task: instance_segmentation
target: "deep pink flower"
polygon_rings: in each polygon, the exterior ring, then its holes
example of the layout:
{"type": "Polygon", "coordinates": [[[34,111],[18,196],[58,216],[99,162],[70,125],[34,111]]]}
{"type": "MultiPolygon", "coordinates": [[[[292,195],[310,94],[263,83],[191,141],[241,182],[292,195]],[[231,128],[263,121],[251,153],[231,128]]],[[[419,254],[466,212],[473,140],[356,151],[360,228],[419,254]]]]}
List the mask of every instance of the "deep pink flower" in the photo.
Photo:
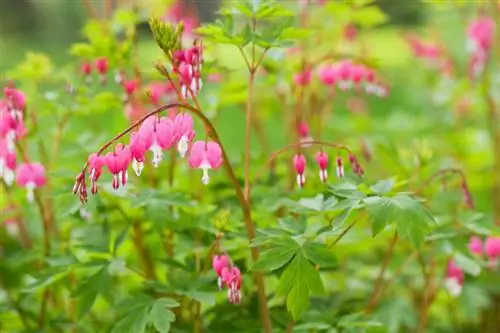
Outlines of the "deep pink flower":
{"type": "Polygon", "coordinates": [[[479,18],[472,22],[470,24],[467,29],[468,44],[468,48],[471,53],[482,52],[489,52],[492,46],[493,42],[493,37],[495,29],[495,24],[494,20],[488,17],[482,17],[484,18],[479,18]]]}
{"type": "Polygon", "coordinates": [[[155,105],[160,105],[162,97],[167,93],[167,88],[165,84],[161,82],[154,82],[150,84],[148,89],[150,93],[149,95],[150,97],[151,103],[155,105]]]}
{"type": "Polygon", "coordinates": [[[295,170],[297,174],[297,178],[296,180],[299,187],[301,188],[304,186],[305,182],[305,173],[306,161],[305,156],[299,153],[295,155],[293,159],[293,163],[295,170]]]}
{"type": "Polygon", "coordinates": [[[90,75],[92,71],[92,66],[90,62],[86,61],[84,61],[81,65],[81,69],[82,73],[86,76],[90,75]]]}
{"type": "Polygon", "coordinates": [[[344,168],[342,160],[340,156],[338,156],[336,160],[336,167],[337,175],[339,178],[343,178],[344,176],[344,168]]]}
{"type": "Polygon", "coordinates": [[[136,132],[132,133],[129,146],[131,151],[131,154],[133,159],[132,163],[132,167],[137,176],[141,176],[140,175],[144,166],[145,154],[151,147],[153,143],[154,139],[154,135],[151,134],[151,132],[144,128],[140,128],[143,129],[136,132]]]}
{"type": "Polygon", "coordinates": [[[241,287],[242,279],[240,269],[234,266],[231,267],[227,266],[222,269],[221,274],[222,279],[224,284],[228,287],[228,299],[230,303],[235,304],[240,304],[242,296],[241,293],[241,287]]]}
{"type": "Polygon", "coordinates": [[[336,69],[338,78],[337,83],[338,81],[338,86],[341,90],[345,90],[349,89],[352,85],[352,80],[351,76],[353,64],[349,61],[345,60],[340,63],[336,69]]]}
{"type": "Polygon", "coordinates": [[[312,79],[312,72],[310,69],[306,69],[303,71],[295,74],[293,78],[294,82],[297,86],[305,86],[309,85],[312,79]]]}
{"type": "Polygon", "coordinates": [[[498,259],[500,256],[500,237],[493,237],[491,236],[486,239],[484,246],[484,249],[485,253],[488,258],[490,263],[489,263],[491,268],[497,267],[498,263],[498,259]]]}
{"type": "Polygon", "coordinates": [[[310,146],[310,142],[309,144],[306,144],[314,139],[310,136],[309,127],[307,123],[303,121],[298,124],[297,129],[300,139],[300,141],[303,143],[307,143],[303,145],[304,146],[310,146]]]}
{"type": "Polygon", "coordinates": [[[96,69],[98,72],[99,73],[103,75],[107,73],[109,68],[108,67],[108,62],[107,58],[103,57],[96,59],[95,62],[96,69]]]}
{"type": "Polygon", "coordinates": [[[95,195],[98,191],[98,189],[97,182],[100,177],[102,173],[102,169],[105,164],[105,157],[103,156],[98,155],[95,153],[93,153],[89,155],[88,159],[89,167],[88,165],[89,171],[89,178],[91,182],[92,186],[91,187],[91,193],[95,195]]]}
{"type": "Polygon", "coordinates": [[[130,148],[121,144],[117,144],[113,152],[109,152],[104,156],[106,165],[109,171],[113,176],[112,186],[116,191],[121,185],[125,186],[128,178],[127,170],[129,165],[131,161],[131,155],[130,148]]]}
{"type": "Polygon", "coordinates": [[[4,93],[6,98],[9,103],[9,104],[14,111],[21,111],[25,109],[26,103],[26,96],[21,90],[7,86],[7,87],[4,88],[4,93]]]}
{"type": "Polygon", "coordinates": [[[322,182],[325,182],[328,176],[328,167],[329,163],[328,156],[325,152],[321,151],[316,154],[316,160],[320,169],[319,175],[322,182]]]}
{"type": "Polygon", "coordinates": [[[451,295],[456,296],[460,295],[464,281],[464,273],[461,268],[457,266],[456,262],[453,260],[449,260],[447,268],[445,283],[445,288],[449,291],[451,295]]]}
{"type": "Polygon", "coordinates": [[[175,138],[178,142],[177,147],[179,153],[182,158],[185,156],[188,150],[189,144],[193,139],[195,135],[195,132],[193,128],[194,124],[193,118],[190,114],[186,113],[180,113],[175,116],[174,121],[174,128],[175,138]]]}
{"type": "Polygon", "coordinates": [[[145,140],[144,144],[149,146],[149,151],[150,149],[153,153],[152,165],[157,168],[163,157],[163,150],[169,149],[174,143],[176,138],[175,135],[175,129],[173,121],[167,117],[158,118],[153,116],[144,121],[139,130],[139,134],[142,140],[145,140]]]}
{"type": "Polygon", "coordinates": [[[222,151],[218,143],[211,141],[206,142],[204,141],[196,141],[191,148],[190,153],[188,160],[189,165],[193,168],[197,168],[203,170],[202,183],[206,185],[209,183],[209,179],[208,170],[216,170],[221,166],[223,162],[222,151]]]}
{"type": "Polygon", "coordinates": [[[17,111],[10,110],[7,106],[7,108],[0,109],[0,138],[4,138],[7,140],[8,146],[10,150],[14,150],[14,144],[15,140],[20,138],[26,135],[26,129],[22,117],[22,113],[17,111]]]}
{"type": "Polygon", "coordinates": [[[125,93],[129,96],[133,94],[136,90],[138,86],[138,81],[134,79],[130,79],[132,80],[123,80],[123,87],[125,91],[125,93]]]}
{"type": "Polygon", "coordinates": [[[364,66],[362,65],[353,65],[351,68],[351,78],[352,82],[356,85],[359,85],[364,78],[366,70],[364,66]]]}
{"type": "Polygon", "coordinates": [[[25,163],[20,165],[19,165],[16,171],[16,182],[20,187],[24,187],[27,191],[27,197],[30,202],[34,200],[34,190],[41,187],[45,185],[46,181],[45,170],[43,166],[39,163],[25,163]]]}
{"type": "Polygon", "coordinates": [[[222,279],[222,271],[226,268],[230,266],[231,262],[229,258],[225,255],[217,255],[212,258],[212,266],[214,270],[218,277],[218,285],[219,289],[222,289],[224,282],[222,279]]]}
{"type": "Polygon", "coordinates": [[[0,176],[4,181],[6,185],[10,186],[13,182],[15,178],[16,161],[16,157],[15,150],[9,149],[9,145],[6,139],[0,138],[0,176]]]}
{"type": "Polygon", "coordinates": [[[474,255],[481,256],[483,252],[483,243],[480,237],[476,236],[472,236],[469,241],[468,247],[469,249],[474,255]]]}
{"type": "Polygon", "coordinates": [[[337,78],[337,74],[336,70],[333,66],[329,65],[327,66],[321,67],[318,71],[318,76],[321,82],[326,85],[334,85],[336,82],[337,78]]]}

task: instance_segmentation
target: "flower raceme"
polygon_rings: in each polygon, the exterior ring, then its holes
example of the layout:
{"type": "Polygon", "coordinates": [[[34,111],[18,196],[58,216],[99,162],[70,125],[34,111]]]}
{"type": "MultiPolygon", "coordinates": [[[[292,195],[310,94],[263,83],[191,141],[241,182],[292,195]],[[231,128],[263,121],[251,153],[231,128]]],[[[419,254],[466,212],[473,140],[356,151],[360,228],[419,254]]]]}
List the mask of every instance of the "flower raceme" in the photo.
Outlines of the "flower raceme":
{"type": "Polygon", "coordinates": [[[181,50],[175,52],[173,58],[174,72],[178,74],[180,81],[181,93],[183,98],[186,98],[191,95],[196,96],[202,88],[201,70],[203,61],[203,57],[202,46],[194,45],[193,47],[181,50]]]}
{"type": "Polygon", "coordinates": [[[191,148],[190,153],[188,160],[189,165],[193,168],[201,169],[203,171],[203,175],[201,179],[203,184],[207,185],[209,183],[209,179],[208,170],[216,170],[221,166],[223,161],[221,148],[218,143],[211,141],[206,142],[204,141],[196,141],[191,148]]]}
{"type": "Polygon", "coordinates": [[[324,65],[317,70],[317,76],[322,83],[327,86],[337,86],[340,90],[345,91],[354,88],[358,90],[363,88],[366,93],[375,95],[381,97],[386,97],[389,92],[389,87],[378,80],[374,70],[361,64],[355,64],[347,60],[343,60],[343,61],[333,64],[324,65]]]}
{"type": "Polygon", "coordinates": [[[494,32],[495,32],[495,24],[494,20],[488,17],[481,17],[471,22],[467,29],[467,49],[471,55],[469,62],[469,76],[473,79],[477,78],[483,71],[492,49],[494,32]]]}
{"type": "Polygon", "coordinates": [[[212,259],[212,266],[214,270],[218,277],[217,283],[220,290],[225,287],[228,289],[228,299],[230,303],[235,304],[239,304],[242,298],[241,289],[242,278],[239,268],[233,265],[229,257],[225,255],[215,255],[212,259]]]}
{"type": "Polygon", "coordinates": [[[27,197],[28,201],[32,202],[34,198],[34,190],[41,187],[45,185],[46,181],[45,168],[39,163],[25,163],[20,165],[19,165],[16,171],[16,181],[18,186],[26,188],[27,193],[27,197]]]}

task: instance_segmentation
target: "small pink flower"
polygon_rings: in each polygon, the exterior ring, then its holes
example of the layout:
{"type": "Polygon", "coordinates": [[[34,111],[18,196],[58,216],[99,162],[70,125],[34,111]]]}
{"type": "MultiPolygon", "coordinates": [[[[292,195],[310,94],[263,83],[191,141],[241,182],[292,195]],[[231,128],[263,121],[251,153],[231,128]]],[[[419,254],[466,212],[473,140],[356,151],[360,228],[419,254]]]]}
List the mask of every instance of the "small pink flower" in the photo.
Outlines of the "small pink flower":
{"type": "Polygon", "coordinates": [[[149,88],[151,103],[155,105],[160,105],[163,95],[167,93],[167,88],[164,83],[160,82],[154,82],[149,85],[149,88]]]}
{"type": "Polygon", "coordinates": [[[175,116],[174,121],[174,128],[175,136],[176,140],[178,140],[177,144],[177,148],[179,153],[182,158],[184,158],[189,148],[189,144],[193,139],[195,135],[194,126],[194,122],[192,116],[187,113],[180,113],[175,116]]]}
{"type": "Polygon", "coordinates": [[[354,156],[351,152],[349,155],[349,161],[351,165],[354,174],[355,174],[360,177],[364,174],[364,171],[355,155],[354,156]]]}
{"type": "Polygon", "coordinates": [[[472,236],[469,241],[468,247],[472,254],[476,255],[477,256],[481,256],[483,252],[483,243],[480,237],[476,236],[472,236]]]}
{"type": "Polygon", "coordinates": [[[320,169],[319,175],[322,182],[325,182],[328,176],[328,171],[327,171],[329,163],[328,156],[327,154],[322,151],[321,151],[316,154],[316,160],[320,169]]]}
{"type": "Polygon", "coordinates": [[[99,73],[100,77],[101,84],[105,84],[106,82],[106,75],[108,71],[108,62],[107,58],[103,57],[95,60],[95,64],[97,72],[99,73]]]}
{"type": "Polygon", "coordinates": [[[209,183],[209,179],[208,170],[216,170],[221,166],[223,162],[222,151],[218,143],[211,141],[206,142],[204,141],[196,141],[191,148],[190,153],[188,160],[189,165],[193,168],[197,168],[203,170],[202,183],[206,185],[209,183]]]}
{"type": "Polygon", "coordinates": [[[306,69],[303,71],[295,74],[293,78],[294,81],[297,86],[305,86],[309,85],[312,79],[312,72],[310,69],[306,69]]]}
{"type": "Polygon", "coordinates": [[[234,266],[231,267],[227,266],[222,269],[221,274],[223,282],[228,288],[228,299],[230,303],[235,304],[240,304],[242,296],[241,291],[241,287],[242,279],[240,270],[234,266]]]}
{"type": "Polygon", "coordinates": [[[337,175],[339,178],[343,178],[344,176],[344,168],[342,160],[340,156],[338,156],[336,160],[336,167],[337,175]]]}
{"type": "Polygon", "coordinates": [[[464,273],[461,268],[457,266],[456,262],[454,260],[450,260],[448,263],[445,282],[445,286],[452,296],[457,296],[461,294],[463,283],[464,285],[464,273]]]}
{"type": "Polygon", "coordinates": [[[169,149],[174,143],[176,138],[175,135],[175,129],[173,121],[167,117],[158,118],[153,116],[144,121],[139,130],[139,135],[143,136],[149,146],[150,139],[151,143],[149,148],[153,153],[152,163],[154,167],[158,167],[163,158],[163,150],[169,149]]]}
{"type": "Polygon", "coordinates": [[[137,89],[138,85],[138,81],[134,79],[130,79],[132,80],[124,80],[123,83],[123,87],[127,96],[129,96],[133,94],[137,89]]]}
{"type": "Polygon", "coordinates": [[[218,285],[219,289],[222,289],[224,281],[222,279],[222,271],[226,268],[230,266],[230,259],[225,255],[221,255],[219,256],[217,255],[212,258],[212,266],[218,277],[218,285]]]}
{"type": "Polygon", "coordinates": [[[333,66],[329,65],[327,66],[321,67],[318,71],[318,76],[321,82],[326,85],[334,85],[336,82],[337,78],[337,74],[336,70],[333,66]]]}
{"type": "Polygon", "coordinates": [[[112,183],[113,189],[117,190],[121,185],[125,186],[128,178],[127,170],[129,165],[131,161],[131,155],[130,148],[121,144],[117,144],[113,152],[109,152],[104,156],[105,160],[104,160],[109,172],[113,175],[113,179],[112,183]]]}
{"type": "Polygon", "coordinates": [[[482,17],[484,18],[479,18],[469,24],[467,31],[468,41],[468,49],[471,53],[482,52],[489,52],[492,46],[493,42],[493,37],[495,29],[495,24],[494,20],[488,17],[482,17]]]}
{"type": "Polygon", "coordinates": [[[353,65],[351,68],[351,78],[352,82],[356,85],[359,85],[364,78],[366,70],[364,66],[362,65],[353,65]]]}
{"type": "Polygon", "coordinates": [[[0,138],[0,178],[2,178],[7,186],[10,186],[13,182],[15,178],[16,160],[16,155],[14,150],[9,149],[9,145],[6,139],[0,138]]]}
{"type": "Polygon", "coordinates": [[[305,182],[305,173],[306,161],[305,156],[299,153],[294,156],[293,161],[294,167],[297,174],[296,180],[299,187],[301,188],[304,186],[305,182]]]}
{"type": "Polygon", "coordinates": [[[99,73],[103,75],[107,73],[109,68],[108,67],[108,62],[107,58],[103,57],[96,59],[95,62],[96,69],[98,72],[99,73]]]}
{"type": "Polygon", "coordinates": [[[349,89],[352,85],[352,80],[351,76],[353,64],[349,61],[345,60],[340,63],[336,69],[338,78],[337,82],[338,86],[341,90],[345,90],[349,89]]]}
{"type": "Polygon", "coordinates": [[[129,146],[130,148],[133,160],[132,161],[132,167],[137,176],[141,176],[140,175],[144,166],[145,154],[150,149],[153,144],[154,139],[154,135],[143,127],[141,127],[142,131],[140,130],[137,132],[132,133],[129,146]]]}
{"type": "Polygon", "coordinates": [[[84,75],[85,76],[89,76],[91,74],[92,70],[92,66],[90,62],[86,61],[84,61],[81,65],[81,70],[84,75]]]}
{"type": "Polygon", "coordinates": [[[90,154],[88,159],[89,167],[88,166],[90,174],[89,177],[92,185],[91,188],[91,193],[95,195],[98,191],[98,189],[97,182],[100,177],[102,173],[102,169],[105,164],[105,158],[102,156],[97,155],[96,153],[91,153],[93,154],[90,154]]]}
{"type": "Polygon", "coordinates": [[[16,173],[16,182],[20,187],[24,187],[27,191],[27,195],[28,201],[32,202],[34,198],[34,190],[41,187],[45,185],[46,181],[45,170],[43,166],[39,163],[26,163],[18,166],[16,173]]]}
{"type": "Polygon", "coordinates": [[[5,97],[6,97],[9,104],[14,111],[15,113],[16,111],[20,112],[24,110],[26,105],[26,95],[20,90],[15,88],[9,87],[5,87],[4,90],[5,97]]]}
{"type": "Polygon", "coordinates": [[[352,23],[348,23],[344,28],[344,38],[349,41],[354,41],[356,38],[358,34],[358,32],[356,26],[352,23]]]}
{"type": "Polygon", "coordinates": [[[485,253],[489,260],[489,262],[490,268],[494,268],[498,266],[498,259],[500,256],[500,237],[493,237],[491,236],[486,239],[484,246],[484,249],[485,253]]]}

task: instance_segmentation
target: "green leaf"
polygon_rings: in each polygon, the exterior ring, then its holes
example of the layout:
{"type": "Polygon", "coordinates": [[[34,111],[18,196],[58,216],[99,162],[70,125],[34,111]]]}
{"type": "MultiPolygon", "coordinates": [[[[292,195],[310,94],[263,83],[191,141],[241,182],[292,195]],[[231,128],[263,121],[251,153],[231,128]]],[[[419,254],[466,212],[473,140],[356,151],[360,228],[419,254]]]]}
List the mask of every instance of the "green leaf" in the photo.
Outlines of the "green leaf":
{"type": "Polygon", "coordinates": [[[307,227],[307,220],[306,216],[302,215],[301,215],[297,218],[291,217],[291,216],[283,218],[278,220],[279,225],[284,229],[291,232],[295,234],[302,234],[306,231],[307,227]]]}
{"type": "Polygon", "coordinates": [[[478,276],[481,272],[481,268],[479,264],[474,260],[466,256],[461,253],[455,253],[454,257],[458,266],[460,267],[467,273],[474,276],[478,276]]]}
{"type": "Polygon", "coordinates": [[[388,225],[393,219],[395,214],[391,199],[382,197],[371,197],[370,201],[366,200],[365,201],[368,205],[368,209],[372,222],[372,236],[374,237],[388,225]]]}
{"type": "Polygon", "coordinates": [[[370,189],[374,192],[379,195],[382,195],[387,193],[390,192],[393,187],[394,187],[395,183],[394,179],[390,178],[392,179],[382,180],[371,186],[370,189]]]}
{"type": "Polygon", "coordinates": [[[180,304],[177,300],[170,298],[160,298],[156,300],[156,303],[164,307],[169,308],[175,308],[180,306],[180,304]]]}
{"type": "Polygon", "coordinates": [[[253,265],[252,270],[255,271],[272,271],[278,269],[289,262],[293,258],[296,253],[297,249],[287,249],[282,247],[278,247],[266,251],[262,253],[258,261],[253,265]]]}
{"type": "Polygon", "coordinates": [[[298,282],[300,283],[295,283],[290,291],[289,296],[288,294],[286,305],[291,314],[293,319],[296,320],[300,318],[302,314],[306,311],[310,304],[309,299],[308,289],[305,281],[298,282]]]}
{"type": "Polygon", "coordinates": [[[78,309],[78,317],[81,318],[88,312],[93,305],[99,293],[108,292],[111,285],[111,277],[108,270],[108,265],[105,265],[96,273],[89,278],[86,282],[82,283],[79,287],[72,295],[79,298],[78,309]]]}
{"type": "Polygon", "coordinates": [[[323,244],[311,242],[306,242],[303,247],[303,253],[306,258],[310,260],[315,264],[327,268],[332,267],[336,267],[338,264],[337,260],[334,254],[323,244]]]}
{"type": "Polygon", "coordinates": [[[130,313],[123,318],[115,325],[111,331],[111,333],[143,333],[146,328],[148,317],[148,308],[143,308],[135,312],[130,313]]]}
{"type": "Polygon", "coordinates": [[[338,215],[335,218],[332,222],[331,225],[333,225],[334,228],[337,228],[343,225],[350,215],[352,211],[352,207],[348,207],[338,215]]]}
{"type": "Polygon", "coordinates": [[[169,331],[171,326],[171,323],[175,321],[175,314],[170,310],[163,305],[162,302],[157,301],[153,305],[150,311],[149,316],[149,320],[153,325],[157,331],[161,333],[165,333],[169,331]]]}

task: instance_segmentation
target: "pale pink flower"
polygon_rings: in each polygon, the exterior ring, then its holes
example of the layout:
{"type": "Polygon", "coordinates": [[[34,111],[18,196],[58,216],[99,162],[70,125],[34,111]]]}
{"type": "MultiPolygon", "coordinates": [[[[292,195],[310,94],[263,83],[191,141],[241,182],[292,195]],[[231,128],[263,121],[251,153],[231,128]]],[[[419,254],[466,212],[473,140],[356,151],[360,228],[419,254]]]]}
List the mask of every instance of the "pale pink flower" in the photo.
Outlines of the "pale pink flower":
{"type": "Polygon", "coordinates": [[[498,265],[498,259],[500,256],[500,237],[493,237],[491,236],[486,239],[484,246],[484,249],[485,253],[489,260],[490,269],[491,268],[496,268],[498,265]]]}
{"type": "Polygon", "coordinates": [[[469,241],[468,246],[469,249],[471,253],[477,256],[481,256],[483,253],[483,243],[480,237],[476,236],[472,236],[469,241]]]}
{"type": "Polygon", "coordinates": [[[323,84],[328,85],[334,85],[336,82],[337,78],[337,74],[336,70],[333,66],[329,65],[321,67],[318,71],[318,77],[323,84]]]}
{"type": "Polygon", "coordinates": [[[16,155],[14,150],[9,149],[9,145],[6,139],[0,138],[0,178],[3,179],[6,185],[9,186],[12,184],[15,178],[16,160],[16,155]]]}
{"type": "Polygon", "coordinates": [[[305,172],[306,162],[305,156],[299,153],[294,156],[293,161],[294,168],[297,174],[296,180],[299,187],[301,188],[304,186],[305,182],[305,172]]]}
{"type": "Polygon", "coordinates": [[[217,281],[219,289],[222,289],[224,282],[222,279],[222,273],[223,269],[229,266],[230,266],[231,262],[229,258],[225,255],[215,255],[212,259],[212,266],[214,270],[218,277],[218,281],[217,281]]]}
{"type": "Polygon", "coordinates": [[[344,176],[344,168],[342,160],[340,156],[338,156],[336,160],[336,167],[337,175],[339,178],[343,178],[344,176]]]}
{"type": "Polygon", "coordinates": [[[336,68],[337,76],[337,81],[338,87],[342,90],[346,90],[352,87],[352,76],[351,78],[353,64],[349,61],[345,60],[338,64],[336,68]]]}
{"type": "Polygon", "coordinates": [[[203,184],[207,185],[210,178],[208,174],[208,170],[216,170],[221,166],[223,162],[222,151],[218,143],[211,141],[206,142],[204,141],[196,141],[191,148],[188,160],[189,165],[193,168],[197,168],[203,170],[203,175],[201,179],[203,184]]]}
{"type": "Polygon", "coordinates": [[[176,138],[175,135],[175,129],[173,121],[167,117],[158,118],[153,116],[144,121],[139,130],[140,134],[149,146],[149,150],[153,152],[153,156],[152,163],[154,167],[158,167],[163,158],[163,150],[169,149],[174,143],[176,138]]]}
{"type": "Polygon", "coordinates": [[[90,174],[89,173],[89,178],[91,182],[91,193],[95,195],[98,191],[98,187],[97,182],[100,177],[102,173],[102,169],[105,164],[105,157],[103,156],[98,155],[95,153],[91,153],[88,158],[88,162],[89,166],[88,166],[90,174]]]}
{"type": "Polygon", "coordinates": [[[140,176],[144,166],[144,162],[146,153],[151,147],[153,143],[154,139],[154,135],[149,134],[152,133],[144,127],[141,127],[142,131],[140,130],[131,134],[130,143],[129,145],[131,152],[133,160],[132,161],[132,167],[137,176],[140,176]]]}
{"type": "Polygon", "coordinates": [[[165,84],[161,82],[154,82],[150,84],[148,89],[150,93],[149,95],[152,104],[156,105],[160,105],[162,97],[167,93],[167,88],[165,84]]]}
{"type": "Polygon", "coordinates": [[[464,282],[464,273],[461,268],[457,266],[456,262],[453,260],[449,260],[447,268],[445,283],[445,287],[452,296],[460,296],[464,282]]]}
{"type": "Polygon", "coordinates": [[[316,154],[316,160],[318,164],[320,170],[319,173],[320,179],[322,182],[326,182],[328,175],[328,167],[329,163],[328,156],[325,152],[321,151],[316,154]]]}
{"type": "Polygon", "coordinates": [[[26,96],[21,90],[7,86],[7,87],[4,88],[4,93],[9,105],[12,109],[15,112],[22,115],[22,111],[25,109],[26,105],[26,96]]]}
{"type": "Polygon", "coordinates": [[[312,79],[312,72],[310,69],[306,69],[301,72],[295,74],[293,78],[294,82],[297,86],[305,86],[309,85],[312,79]]]}
{"type": "Polygon", "coordinates": [[[230,303],[235,304],[240,304],[242,297],[241,291],[241,287],[242,279],[240,269],[234,266],[230,267],[228,266],[223,268],[221,274],[223,282],[228,288],[228,299],[230,303]]]}
{"type": "Polygon", "coordinates": [[[19,187],[24,187],[27,191],[27,197],[28,201],[32,202],[34,198],[34,190],[41,187],[45,185],[46,182],[45,169],[42,164],[38,163],[26,163],[19,165],[16,171],[16,181],[19,187]]]}
{"type": "Polygon", "coordinates": [[[131,155],[130,148],[121,144],[117,144],[114,151],[108,153],[104,156],[104,160],[107,167],[109,171],[113,176],[112,186],[114,190],[118,190],[121,185],[125,186],[127,182],[128,178],[128,174],[127,170],[129,165],[131,161],[131,155]]]}
{"type": "Polygon", "coordinates": [[[178,113],[173,120],[174,126],[175,139],[177,140],[177,149],[181,157],[184,158],[189,148],[189,144],[193,139],[195,135],[194,127],[194,123],[193,119],[191,115],[187,113],[178,113]]]}
{"type": "Polygon", "coordinates": [[[146,114],[147,110],[146,110],[141,102],[135,99],[131,99],[125,104],[124,109],[125,116],[132,122],[139,120],[140,118],[146,114]]]}

